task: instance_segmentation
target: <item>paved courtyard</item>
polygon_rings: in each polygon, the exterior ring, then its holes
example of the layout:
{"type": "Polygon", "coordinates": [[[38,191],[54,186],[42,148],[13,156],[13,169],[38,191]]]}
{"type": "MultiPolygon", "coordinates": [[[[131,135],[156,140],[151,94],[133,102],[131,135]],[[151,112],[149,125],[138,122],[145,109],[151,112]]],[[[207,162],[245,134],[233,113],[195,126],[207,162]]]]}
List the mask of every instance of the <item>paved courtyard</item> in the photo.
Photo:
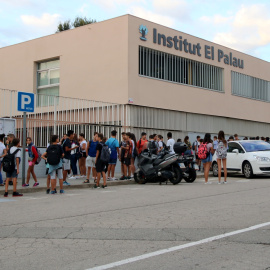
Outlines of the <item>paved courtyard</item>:
{"type": "Polygon", "coordinates": [[[240,177],[228,177],[228,184],[217,185],[217,178],[210,178],[212,185],[204,185],[202,177],[192,184],[182,183],[176,186],[155,184],[112,186],[107,189],[95,190],[91,188],[77,189],[69,189],[65,195],[46,195],[45,192],[27,193],[22,198],[0,197],[0,269],[76,269],[80,270],[91,269],[216,269],[270,269],[270,178],[262,177],[251,180],[247,180],[240,177]]]}

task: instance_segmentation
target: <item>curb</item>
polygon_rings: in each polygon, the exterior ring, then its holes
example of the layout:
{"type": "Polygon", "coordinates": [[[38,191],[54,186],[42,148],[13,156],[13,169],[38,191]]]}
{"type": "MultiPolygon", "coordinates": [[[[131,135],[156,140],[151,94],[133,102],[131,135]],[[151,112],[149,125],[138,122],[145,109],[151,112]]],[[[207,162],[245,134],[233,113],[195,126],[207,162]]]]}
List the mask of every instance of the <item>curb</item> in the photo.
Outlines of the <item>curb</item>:
{"type": "MultiPolygon", "coordinates": [[[[24,188],[20,187],[22,188],[17,188],[17,191],[21,193],[31,193],[42,192],[46,192],[47,188],[48,187],[34,187],[36,188],[30,187],[30,188],[28,187],[24,188]]],[[[91,183],[87,184],[73,184],[69,186],[64,186],[64,189],[67,190],[76,189],[93,188],[94,184],[95,183],[91,183]]],[[[136,184],[136,182],[132,180],[132,181],[123,180],[121,181],[116,181],[110,182],[112,181],[107,181],[107,186],[114,186],[136,184]]],[[[197,175],[197,178],[204,178],[204,175],[197,175]]],[[[2,190],[0,190],[0,195],[4,195],[4,189],[2,190]]],[[[12,186],[9,186],[9,192],[12,192],[12,186]]],[[[57,188],[59,189],[59,185],[57,188]]]]}
{"type": "MultiPolygon", "coordinates": [[[[28,193],[45,192],[46,192],[47,188],[48,187],[39,187],[31,188],[28,187],[24,188],[17,188],[17,192],[24,193],[22,194],[28,193]]],[[[68,186],[64,186],[64,190],[79,189],[89,188],[93,188],[94,187],[94,183],[90,183],[92,184],[77,184],[68,186]]],[[[135,181],[131,181],[123,180],[120,182],[121,181],[115,182],[117,181],[111,182],[107,182],[107,186],[112,186],[125,185],[136,184],[135,181]]],[[[9,190],[8,188],[9,193],[12,193],[12,186],[9,186],[9,190]]],[[[0,190],[0,195],[4,195],[5,190],[0,190]]],[[[57,186],[58,191],[59,190],[59,186],[57,186]]]]}

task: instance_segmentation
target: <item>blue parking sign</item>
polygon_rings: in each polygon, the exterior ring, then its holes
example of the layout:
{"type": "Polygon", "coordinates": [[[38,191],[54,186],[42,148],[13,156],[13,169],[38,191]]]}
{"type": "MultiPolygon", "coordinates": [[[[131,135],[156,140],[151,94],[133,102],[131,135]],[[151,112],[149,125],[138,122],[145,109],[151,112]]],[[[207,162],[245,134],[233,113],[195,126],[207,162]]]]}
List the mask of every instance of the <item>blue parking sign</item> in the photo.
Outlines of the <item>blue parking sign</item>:
{"type": "Polygon", "coordinates": [[[33,93],[22,92],[18,92],[18,111],[27,112],[34,112],[34,107],[35,109],[34,103],[34,99],[35,97],[33,93]]]}

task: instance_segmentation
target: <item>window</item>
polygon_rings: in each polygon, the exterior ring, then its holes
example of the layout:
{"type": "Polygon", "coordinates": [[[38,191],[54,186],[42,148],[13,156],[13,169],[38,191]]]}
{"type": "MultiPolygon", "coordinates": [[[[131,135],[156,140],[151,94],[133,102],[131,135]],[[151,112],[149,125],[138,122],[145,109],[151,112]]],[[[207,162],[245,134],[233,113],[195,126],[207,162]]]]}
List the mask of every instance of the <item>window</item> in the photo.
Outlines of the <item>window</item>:
{"type": "Polygon", "coordinates": [[[54,105],[55,100],[55,96],[59,96],[60,74],[60,59],[55,59],[57,60],[53,60],[45,62],[38,63],[37,78],[37,106],[50,106],[54,105]]]}
{"type": "Polygon", "coordinates": [[[224,91],[223,82],[223,69],[218,67],[177,56],[147,48],[145,47],[139,46],[139,75],[145,76],[153,78],[158,79],[169,81],[181,84],[185,84],[208,89],[216,91],[223,92],[224,91]]]}
{"type": "Polygon", "coordinates": [[[228,146],[228,153],[232,153],[233,150],[238,149],[239,151],[239,153],[245,153],[245,151],[243,149],[238,143],[232,142],[233,143],[229,143],[228,146]]]}
{"type": "Polygon", "coordinates": [[[231,75],[232,79],[231,78],[232,84],[232,94],[235,95],[263,101],[270,101],[270,82],[268,81],[253,77],[236,72],[232,71],[231,75]]]}

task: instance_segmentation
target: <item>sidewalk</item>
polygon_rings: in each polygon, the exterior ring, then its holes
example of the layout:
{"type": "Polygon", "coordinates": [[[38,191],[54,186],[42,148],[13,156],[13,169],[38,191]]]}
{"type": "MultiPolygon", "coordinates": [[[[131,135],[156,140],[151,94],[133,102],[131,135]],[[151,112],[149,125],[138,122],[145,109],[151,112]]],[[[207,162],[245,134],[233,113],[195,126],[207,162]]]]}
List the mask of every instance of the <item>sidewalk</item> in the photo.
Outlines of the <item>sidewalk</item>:
{"type": "MultiPolygon", "coordinates": [[[[39,186],[35,187],[33,187],[34,182],[32,178],[30,180],[30,186],[28,187],[22,187],[22,179],[18,178],[17,191],[24,194],[25,193],[42,192],[46,192],[47,188],[46,186],[47,182],[47,178],[38,178],[39,184],[39,186]]],[[[67,190],[74,189],[89,188],[93,188],[94,184],[94,180],[90,178],[90,182],[88,185],[82,182],[86,179],[84,178],[81,178],[77,179],[67,179],[71,186],[68,186],[64,185],[64,189],[67,190]]],[[[137,183],[133,180],[118,180],[114,181],[107,181],[108,188],[109,186],[126,185],[135,184],[137,183]]],[[[5,187],[1,185],[0,190],[0,195],[3,195],[5,187]]],[[[198,172],[197,174],[197,178],[201,178],[204,177],[202,172],[198,172]]],[[[14,187],[10,185],[8,191],[9,189],[9,193],[11,193],[14,187]]],[[[57,180],[57,189],[59,192],[59,184],[57,180]]],[[[119,175],[115,175],[118,179],[122,176],[119,175]]],[[[101,185],[103,182],[103,180],[101,180],[101,185]]]]}

